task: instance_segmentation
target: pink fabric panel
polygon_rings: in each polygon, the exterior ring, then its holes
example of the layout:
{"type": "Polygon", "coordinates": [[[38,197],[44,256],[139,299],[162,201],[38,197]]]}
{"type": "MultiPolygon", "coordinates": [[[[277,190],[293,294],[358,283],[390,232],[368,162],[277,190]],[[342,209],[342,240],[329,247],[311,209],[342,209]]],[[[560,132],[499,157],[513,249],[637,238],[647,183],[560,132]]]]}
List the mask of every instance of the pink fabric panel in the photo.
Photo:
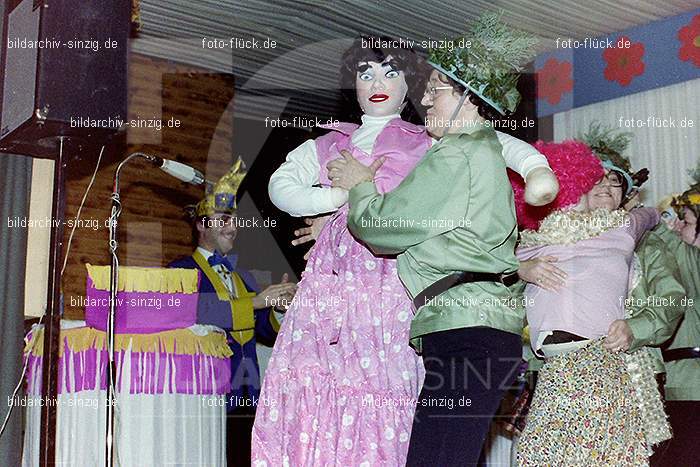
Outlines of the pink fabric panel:
{"type": "MultiPolygon", "coordinates": [[[[115,315],[115,329],[116,333],[137,334],[155,333],[173,329],[186,328],[196,323],[198,294],[186,294],[182,293],[168,294],[153,292],[118,292],[117,297],[117,305],[115,315]]],[[[87,326],[106,331],[109,308],[109,291],[96,289],[91,279],[87,278],[87,299],[85,305],[85,318],[87,326]]]]}

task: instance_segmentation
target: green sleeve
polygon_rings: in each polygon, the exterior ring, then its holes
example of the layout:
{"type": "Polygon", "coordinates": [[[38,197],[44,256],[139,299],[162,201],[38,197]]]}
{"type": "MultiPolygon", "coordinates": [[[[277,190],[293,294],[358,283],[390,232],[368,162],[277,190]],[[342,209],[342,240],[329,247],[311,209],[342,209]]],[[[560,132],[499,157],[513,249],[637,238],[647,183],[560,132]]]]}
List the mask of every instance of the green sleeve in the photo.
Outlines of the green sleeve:
{"type": "Polygon", "coordinates": [[[680,270],[680,275],[681,281],[685,287],[689,298],[694,298],[700,296],[700,248],[686,243],[682,240],[679,234],[670,230],[662,222],[653,232],[657,232],[668,248],[672,253],[680,270]]]}
{"type": "Polygon", "coordinates": [[[686,243],[681,240],[681,244],[675,252],[675,258],[680,269],[682,281],[686,288],[688,296],[696,300],[700,299],[700,248],[696,246],[686,243]]]}
{"type": "Polygon", "coordinates": [[[653,231],[658,237],[661,240],[665,243],[666,247],[673,251],[677,249],[683,242],[677,232],[670,230],[664,222],[660,222],[653,230],[653,231]]]}
{"type": "Polygon", "coordinates": [[[465,153],[475,140],[467,134],[433,147],[398,187],[386,194],[379,194],[372,183],[366,181],[350,190],[348,228],[377,254],[398,254],[409,248],[464,224],[469,197],[470,165],[465,153]]]}
{"type": "Polygon", "coordinates": [[[646,345],[660,345],[671,337],[683,315],[685,308],[683,302],[686,292],[681,282],[678,267],[671,252],[666,248],[666,244],[656,232],[649,232],[637,250],[642,267],[642,278],[639,284],[632,294],[632,301],[633,314],[627,321],[632,330],[634,337],[630,352],[646,345]]]}

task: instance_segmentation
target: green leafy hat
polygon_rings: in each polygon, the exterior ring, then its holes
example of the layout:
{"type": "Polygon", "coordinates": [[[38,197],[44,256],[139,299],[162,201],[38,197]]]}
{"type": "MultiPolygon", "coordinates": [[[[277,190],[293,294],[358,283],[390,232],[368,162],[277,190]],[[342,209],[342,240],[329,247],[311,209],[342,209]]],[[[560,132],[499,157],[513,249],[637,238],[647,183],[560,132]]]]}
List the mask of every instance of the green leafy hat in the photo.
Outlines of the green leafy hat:
{"type": "Polygon", "coordinates": [[[477,95],[503,115],[513,114],[522,98],[516,87],[518,79],[523,66],[534,58],[537,38],[527,33],[510,27],[501,21],[502,12],[482,14],[472,25],[469,34],[454,41],[453,44],[461,44],[469,47],[455,47],[451,49],[439,48],[429,49],[428,63],[436,69],[462,85],[477,95]]]}
{"type": "Polygon", "coordinates": [[[626,183],[626,196],[634,189],[639,188],[648,178],[648,169],[643,169],[637,172],[633,172],[629,158],[623,154],[631,142],[632,133],[628,132],[618,132],[614,128],[604,125],[600,122],[592,122],[589,127],[588,132],[582,135],[577,138],[585,143],[589,146],[602,162],[604,168],[618,173],[623,176],[626,183]]]}

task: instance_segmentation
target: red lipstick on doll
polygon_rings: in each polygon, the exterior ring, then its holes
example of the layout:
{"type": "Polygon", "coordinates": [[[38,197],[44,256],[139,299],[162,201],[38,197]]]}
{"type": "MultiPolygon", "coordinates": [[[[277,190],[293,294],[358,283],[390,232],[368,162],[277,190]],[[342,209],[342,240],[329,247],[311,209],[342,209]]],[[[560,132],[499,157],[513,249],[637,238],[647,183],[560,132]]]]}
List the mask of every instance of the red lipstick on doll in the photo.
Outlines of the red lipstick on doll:
{"type": "Polygon", "coordinates": [[[370,101],[374,103],[378,103],[386,101],[389,97],[388,95],[382,94],[373,94],[369,99],[370,101]]]}

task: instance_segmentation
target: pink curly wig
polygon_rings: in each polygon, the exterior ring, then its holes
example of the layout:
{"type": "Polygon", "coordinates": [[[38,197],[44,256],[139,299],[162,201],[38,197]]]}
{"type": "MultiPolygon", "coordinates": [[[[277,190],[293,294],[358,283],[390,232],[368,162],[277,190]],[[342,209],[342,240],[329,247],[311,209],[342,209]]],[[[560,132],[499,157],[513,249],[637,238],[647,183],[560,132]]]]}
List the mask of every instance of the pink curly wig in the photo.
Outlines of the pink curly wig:
{"type": "Polygon", "coordinates": [[[537,141],[533,146],[546,157],[560,184],[560,190],[554,201],[548,205],[537,207],[526,204],[524,197],[525,185],[521,176],[508,169],[509,178],[513,189],[518,223],[522,228],[538,230],[540,221],[553,211],[576,204],[582,195],[591,190],[597,181],[603,177],[604,171],[600,160],[585,143],[573,140],[569,140],[559,143],[537,141]]]}

